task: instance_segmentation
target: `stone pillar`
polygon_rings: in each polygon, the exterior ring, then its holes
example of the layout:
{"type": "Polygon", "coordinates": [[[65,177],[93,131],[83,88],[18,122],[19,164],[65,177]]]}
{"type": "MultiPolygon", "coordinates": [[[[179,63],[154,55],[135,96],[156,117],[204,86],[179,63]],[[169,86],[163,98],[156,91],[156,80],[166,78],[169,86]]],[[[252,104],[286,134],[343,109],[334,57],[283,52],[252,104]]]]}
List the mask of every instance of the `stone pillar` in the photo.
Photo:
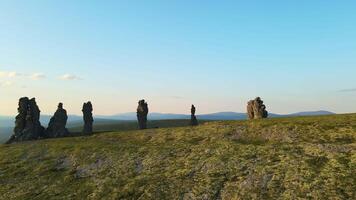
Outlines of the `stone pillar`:
{"type": "Polygon", "coordinates": [[[192,105],[191,108],[191,118],[190,125],[193,126],[197,126],[198,125],[198,121],[195,115],[196,109],[194,105],[192,105]]]}
{"type": "Polygon", "coordinates": [[[144,101],[146,100],[141,100],[138,102],[137,113],[137,117],[140,130],[141,129],[146,129],[147,127],[147,116],[149,111],[148,108],[148,104],[144,101]]]}
{"type": "Polygon", "coordinates": [[[15,119],[15,124],[14,133],[11,137],[7,142],[8,143],[18,142],[22,141],[40,139],[38,138],[44,137],[44,129],[41,125],[40,120],[40,111],[38,106],[37,105],[35,98],[30,99],[27,97],[23,97],[19,99],[18,110],[18,114],[15,119]]]}
{"type": "Polygon", "coordinates": [[[83,111],[83,117],[84,125],[82,133],[86,135],[92,134],[93,132],[93,117],[92,113],[93,109],[91,102],[90,101],[88,102],[83,104],[82,113],[83,111]]]}
{"type": "Polygon", "coordinates": [[[63,104],[61,103],[59,103],[56,111],[53,116],[50,120],[48,127],[46,130],[46,136],[50,138],[63,137],[69,136],[69,132],[66,128],[66,124],[68,119],[67,112],[64,108],[63,110],[63,104]]]}
{"type": "Polygon", "coordinates": [[[267,118],[268,116],[268,112],[266,111],[266,107],[263,103],[263,102],[260,97],[258,97],[248,102],[247,109],[248,118],[251,119],[258,119],[267,118]]]}

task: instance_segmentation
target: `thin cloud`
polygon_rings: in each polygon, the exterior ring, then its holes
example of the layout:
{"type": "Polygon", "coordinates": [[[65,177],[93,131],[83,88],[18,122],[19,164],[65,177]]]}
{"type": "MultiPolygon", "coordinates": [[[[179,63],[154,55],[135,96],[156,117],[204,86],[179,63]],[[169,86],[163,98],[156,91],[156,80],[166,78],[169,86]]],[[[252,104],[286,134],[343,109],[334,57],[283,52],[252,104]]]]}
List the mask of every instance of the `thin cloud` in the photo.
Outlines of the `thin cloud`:
{"type": "Polygon", "coordinates": [[[75,75],[69,74],[65,74],[61,76],[60,75],[59,79],[64,80],[81,80],[83,79],[75,75]]]}
{"type": "Polygon", "coordinates": [[[23,75],[21,73],[15,72],[9,72],[8,75],[9,78],[12,78],[17,77],[23,75]]]}
{"type": "Polygon", "coordinates": [[[35,73],[33,74],[29,77],[33,80],[37,80],[44,79],[46,78],[46,75],[42,73],[35,73]]]}
{"type": "Polygon", "coordinates": [[[0,72],[0,77],[14,78],[17,77],[22,76],[22,74],[17,72],[11,71],[13,72],[1,71],[0,72]]]}
{"type": "Polygon", "coordinates": [[[351,88],[349,89],[345,89],[337,91],[339,92],[356,92],[356,88],[351,88]]]}

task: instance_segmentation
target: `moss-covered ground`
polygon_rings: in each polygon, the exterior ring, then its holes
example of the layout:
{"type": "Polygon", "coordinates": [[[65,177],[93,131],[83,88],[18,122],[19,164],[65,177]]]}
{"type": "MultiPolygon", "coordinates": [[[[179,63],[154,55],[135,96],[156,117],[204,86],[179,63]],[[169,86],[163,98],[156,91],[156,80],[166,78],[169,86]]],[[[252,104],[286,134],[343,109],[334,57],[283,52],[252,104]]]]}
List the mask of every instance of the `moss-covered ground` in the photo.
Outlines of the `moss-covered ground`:
{"type": "Polygon", "coordinates": [[[87,137],[77,137],[34,141],[8,145],[0,145],[0,199],[151,199],[305,199],[356,199],[356,115],[335,115],[319,117],[306,117],[244,121],[209,122],[197,127],[163,128],[138,131],[125,131],[102,133],[87,137]]]}

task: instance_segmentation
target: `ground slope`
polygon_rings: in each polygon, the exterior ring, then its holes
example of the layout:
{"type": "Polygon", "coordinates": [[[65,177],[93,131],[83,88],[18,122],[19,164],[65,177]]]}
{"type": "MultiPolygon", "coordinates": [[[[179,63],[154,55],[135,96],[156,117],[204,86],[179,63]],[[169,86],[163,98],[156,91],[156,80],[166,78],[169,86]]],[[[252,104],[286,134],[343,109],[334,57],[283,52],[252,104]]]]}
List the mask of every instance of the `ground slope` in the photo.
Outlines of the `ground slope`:
{"type": "Polygon", "coordinates": [[[166,128],[141,131],[127,131],[97,134],[93,136],[45,140],[11,145],[0,145],[0,199],[356,199],[355,193],[356,189],[356,115],[335,115],[333,116],[289,118],[252,121],[238,121],[210,122],[198,127],[166,128]]]}
{"type": "MultiPolygon", "coordinates": [[[[123,131],[132,130],[138,130],[138,122],[136,121],[112,120],[102,119],[95,119],[93,126],[94,132],[123,131]]],[[[189,126],[191,120],[181,119],[177,119],[175,120],[148,120],[148,125],[147,123],[148,128],[159,128],[178,127],[182,127],[189,126]]],[[[76,135],[80,135],[83,128],[83,121],[73,121],[66,124],[71,134],[76,135]]],[[[13,133],[13,127],[0,127],[0,144],[7,142],[13,133]]],[[[199,123],[202,124],[208,120],[199,120],[199,123]]]]}

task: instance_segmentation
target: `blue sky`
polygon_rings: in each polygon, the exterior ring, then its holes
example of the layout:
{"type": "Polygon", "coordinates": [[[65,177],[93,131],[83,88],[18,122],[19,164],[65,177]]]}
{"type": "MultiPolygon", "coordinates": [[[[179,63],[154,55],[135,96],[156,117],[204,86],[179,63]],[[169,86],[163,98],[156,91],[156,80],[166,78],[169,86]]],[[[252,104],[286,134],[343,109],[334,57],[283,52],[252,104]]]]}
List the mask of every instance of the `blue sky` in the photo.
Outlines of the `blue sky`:
{"type": "Polygon", "coordinates": [[[301,0],[297,1],[165,1],[93,1],[1,0],[0,5],[0,115],[16,114],[17,99],[22,96],[36,97],[42,113],[54,113],[58,102],[62,102],[69,113],[80,114],[82,102],[89,100],[93,102],[96,114],[111,114],[135,111],[137,101],[142,98],[147,100],[152,112],[188,113],[191,103],[196,104],[198,114],[221,111],[233,111],[244,112],[248,100],[258,96],[263,98],[270,112],[281,113],[323,109],[340,113],[356,112],[356,13],[356,1],[301,0]]]}

